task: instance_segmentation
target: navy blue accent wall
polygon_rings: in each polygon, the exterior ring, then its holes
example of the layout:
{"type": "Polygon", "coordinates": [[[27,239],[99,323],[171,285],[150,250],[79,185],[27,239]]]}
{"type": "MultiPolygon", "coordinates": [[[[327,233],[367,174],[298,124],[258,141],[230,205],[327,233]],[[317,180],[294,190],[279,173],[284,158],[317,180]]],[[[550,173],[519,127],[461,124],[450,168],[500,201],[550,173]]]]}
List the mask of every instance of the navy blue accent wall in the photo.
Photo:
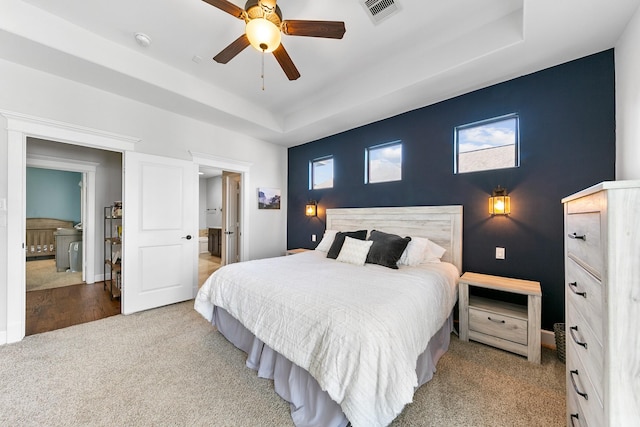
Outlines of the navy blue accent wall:
{"type": "Polygon", "coordinates": [[[553,322],[564,322],[563,197],[602,181],[615,179],[615,78],[613,49],[531,74],[336,135],[288,149],[288,248],[315,248],[310,236],[315,233],[320,240],[324,231],[324,213],[326,208],[455,204],[464,206],[463,247],[463,270],[541,281],[543,296],[543,329],[552,330],[553,322]],[[516,112],[520,116],[521,167],[456,175],[453,171],[453,130],[455,126],[516,112]],[[364,185],[364,150],[369,146],[395,140],[403,141],[403,178],[401,182],[364,185]],[[334,185],[332,189],[308,190],[309,160],[328,155],[334,155],[334,185]],[[489,217],[487,198],[497,184],[507,188],[511,197],[512,213],[509,217],[489,217]],[[303,214],[306,200],[318,200],[318,218],[308,218],[303,214]],[[495,260],[496,246],[506,247],[506,260],[495,260]]]}

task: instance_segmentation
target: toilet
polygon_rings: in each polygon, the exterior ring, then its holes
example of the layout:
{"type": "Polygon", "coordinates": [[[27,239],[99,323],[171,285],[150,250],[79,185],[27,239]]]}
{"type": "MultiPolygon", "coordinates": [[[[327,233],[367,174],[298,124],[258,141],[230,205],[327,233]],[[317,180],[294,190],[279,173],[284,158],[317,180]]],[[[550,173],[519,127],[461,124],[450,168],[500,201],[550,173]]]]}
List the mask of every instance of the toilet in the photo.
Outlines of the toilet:
{"type": "Polygon", "coordinates": [[[208,237],[199,237],[199,253],[207,253],[208,251],[208,237]]]}

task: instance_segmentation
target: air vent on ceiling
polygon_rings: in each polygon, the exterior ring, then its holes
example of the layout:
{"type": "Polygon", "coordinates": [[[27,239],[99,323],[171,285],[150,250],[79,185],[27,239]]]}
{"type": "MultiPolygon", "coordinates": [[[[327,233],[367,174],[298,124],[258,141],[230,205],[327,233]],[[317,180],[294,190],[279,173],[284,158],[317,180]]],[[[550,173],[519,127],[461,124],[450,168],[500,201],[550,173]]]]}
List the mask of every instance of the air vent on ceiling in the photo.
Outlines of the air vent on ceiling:
{"type": "Polygon", "coordinates": [[[396,1],[392,0],[365,0],[361,2],[367,11],[367,13],[374,23],[377,24],[399,11],[399,7],[396,1]]]}

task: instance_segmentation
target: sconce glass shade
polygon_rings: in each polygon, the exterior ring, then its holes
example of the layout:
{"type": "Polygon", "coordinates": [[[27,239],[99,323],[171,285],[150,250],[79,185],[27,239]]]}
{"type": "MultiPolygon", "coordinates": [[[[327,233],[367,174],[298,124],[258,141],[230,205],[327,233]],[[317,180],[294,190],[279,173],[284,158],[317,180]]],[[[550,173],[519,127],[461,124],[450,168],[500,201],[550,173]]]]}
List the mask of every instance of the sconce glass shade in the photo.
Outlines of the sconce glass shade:
{"type": "Polygon", "coordinates": [[[268,53],[273,52],[280,45],[281,39],[281,35],[280,28],[270,21],[264,18],[255,18],[246,23],[245,31],[251,45],[258,51],[268,53]]]}
{"type": "Polygon", "coordinates": [[[317,216],[317,204],[315,201],[311,201],[306,204],[305,213],[305,215],[309,217],[313,217],[317,216]]]}
{"type": "Polygon", "coordinates": [[[495,190],[494,188],[492,195],[489,199],[489,211],[490,215],[510,215],[510,198],[507,193],[507,190],[498,186],[495,190]]]}

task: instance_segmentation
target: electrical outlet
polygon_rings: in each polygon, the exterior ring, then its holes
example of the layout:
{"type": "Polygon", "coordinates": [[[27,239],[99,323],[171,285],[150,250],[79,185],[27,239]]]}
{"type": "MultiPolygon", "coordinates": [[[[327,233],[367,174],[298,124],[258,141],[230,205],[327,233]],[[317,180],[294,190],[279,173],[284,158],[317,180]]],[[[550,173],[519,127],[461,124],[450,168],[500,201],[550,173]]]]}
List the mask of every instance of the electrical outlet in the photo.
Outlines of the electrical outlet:
{"type": "Polygon", "coordinates": [[[311,240],[312,242],[316,242],[316,235],[314,234],[311,235],[311,240]]]}
{"type": "Polygon", "coordinates": [[[505,259],[505,248],[501,247],[496,247],[496,250],[495,255],[496,259],[503,260],[505,259]]]}

